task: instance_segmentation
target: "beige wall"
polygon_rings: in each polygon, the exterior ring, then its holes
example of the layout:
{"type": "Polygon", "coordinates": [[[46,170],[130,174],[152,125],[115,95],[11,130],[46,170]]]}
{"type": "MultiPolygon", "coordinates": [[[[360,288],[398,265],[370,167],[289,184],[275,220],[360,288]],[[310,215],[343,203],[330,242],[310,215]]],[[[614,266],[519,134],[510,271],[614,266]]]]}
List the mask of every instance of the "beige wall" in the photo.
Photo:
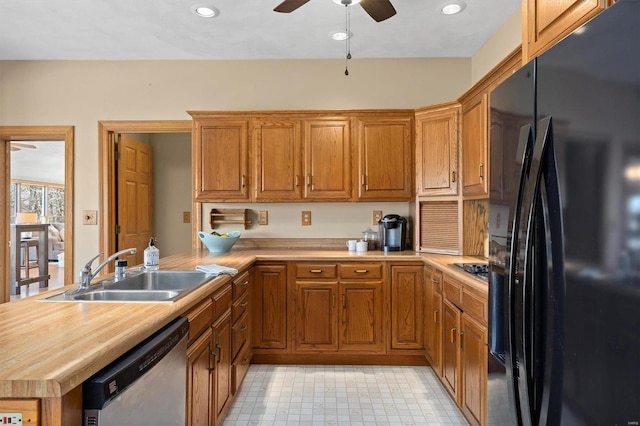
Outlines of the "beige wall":
{"type": "Polygon", "coordinates": [[[472,58],[471,63],[471,71],[472,85],[478,81],[497,64],[522,43],[522,12],[520,6],[514,13],[492,37],[476,53],[472,58]]]}
{"type": "MultiPolygon", "coordinates": [[[[188,110],[327,109],[394,108],[413,108],[457,99],[471,84],[471,58],[449,58],[441,59],[351,60],[350,77],[344,77],[344,60],[219,61],[0,61],[0,125],[75,125],[75,216],[80,217],[82,210],[94,210],[99,208],[97,123],[101,120],[150,120],[189,119],[188,110]]],[[[99,250],[98,226],[82,225],[80,220],[75,223],[76,268],[99,250]]],[[[319,204],[312,207],[315,225],[305,230],[305,236],[323,236],[332,225],[320,226],[328,213],[336,211],[333,204],[319,204]]],[[[355,224],[341,229],[339,236],[349,237],[359,233],[367,224],[373,207],[364,203],[351,205],[362,219],[355,224]]],[[[274,210],[274,226],[267,229],[275,230],[281,215],[274,210]]],[[[400,209],[393,207],[393,212],[402,213],[400,209]]],[[[294,206],[292,211],[297,212],[301,207],[294,206]]]]}

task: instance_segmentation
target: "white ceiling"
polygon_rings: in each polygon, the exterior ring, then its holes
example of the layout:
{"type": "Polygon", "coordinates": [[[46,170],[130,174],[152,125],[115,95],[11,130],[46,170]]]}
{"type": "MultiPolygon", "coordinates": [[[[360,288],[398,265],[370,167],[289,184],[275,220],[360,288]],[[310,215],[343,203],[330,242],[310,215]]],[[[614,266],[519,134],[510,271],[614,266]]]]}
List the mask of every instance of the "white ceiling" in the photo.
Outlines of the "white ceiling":
{"type": "MultiPolygon", "coordinates": [[[[345,28],[345,8],[328,0],[313,0],[288,15],[272,12],[281,0],[0,0],[0,60],[148,60],[341,58],[345,57],[345,42],[337,42],[328,37],[331,32],[345,28]],[[194,3],[211,5],[222,11],[219,17],[208,19],[197,17],[189,10],[194,3]]],[[[458,15],[446,16],[439,12],[446,0],[391,0],[398,14],[379,24],[369,17],[359,5],[351,6],[352,58],[471,57],[518,8],[521,0],[466,0],[466,9],[458,15]]]]}
{"type": "Polygon", "coordinates": [[[31,141],[19,141],[18,144],[26,144],[37,147],[35,149],[27,148],[22,148],[18,151],[11,151],[11,179],[25,180],[50,183],[64,184],[65,170],[65,143],[60,141],[33,142],[31,141]]]}

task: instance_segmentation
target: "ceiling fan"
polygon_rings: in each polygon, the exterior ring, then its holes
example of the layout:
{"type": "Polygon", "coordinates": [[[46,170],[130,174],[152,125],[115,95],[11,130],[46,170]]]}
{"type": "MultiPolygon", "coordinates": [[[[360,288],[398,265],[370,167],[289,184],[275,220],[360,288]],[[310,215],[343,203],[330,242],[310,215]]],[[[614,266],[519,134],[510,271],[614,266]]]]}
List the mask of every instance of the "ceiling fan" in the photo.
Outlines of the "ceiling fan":
{"type": "MultiPolygon", "coordinates": [[[[397,12],[389,0],[340,0],[340,3],[345,6],[348,6],[359,3],[366,12],[377,22],[383,21],[395,15],[397,12]]],[[[277,6],[273,11],[284,13],[289,13],[297,9],[311,0],[285,0],[277,6]]]]}
{"type": "Polygon", "coordinates": [[[22,149],[34,149],[38,148],[35,145],[22,143],[14,142],[10,142],[10,147],[11,151],[19,151],[22,149]]]}

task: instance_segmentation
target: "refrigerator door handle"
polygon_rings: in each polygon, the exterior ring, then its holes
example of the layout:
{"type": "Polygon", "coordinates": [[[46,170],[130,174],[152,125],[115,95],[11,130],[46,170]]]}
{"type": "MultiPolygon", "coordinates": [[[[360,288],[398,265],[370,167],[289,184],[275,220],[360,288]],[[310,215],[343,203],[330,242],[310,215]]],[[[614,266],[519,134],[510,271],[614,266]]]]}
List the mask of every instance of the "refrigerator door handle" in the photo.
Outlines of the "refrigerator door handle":
{"type": "Polygon", "coordinates": [[[523,409],[521,405],[519,364],[518,351],[518,332],[517,319],[519,315],[517,296],[517,289],[521,284],[517,275],[520,268],[519,253],[519,237],[520,223],[522,216],[523,198],[530,165],[530,159],[533,148],[533,133],[531,123],[521,127],[519,137],[518,146],[524,145],[522,152],[520,176],[516,198],[515,213],[512,225],[512,238],[510,250],[510,258],[508,271],[507,288],[508,303],[506,309],[508,310],[507,333],[505,345],[506,367],[507,376],[510,383],[508,390],[509,400],[515,411],[520,424],[522,424],[523,414],[523,409]]]}

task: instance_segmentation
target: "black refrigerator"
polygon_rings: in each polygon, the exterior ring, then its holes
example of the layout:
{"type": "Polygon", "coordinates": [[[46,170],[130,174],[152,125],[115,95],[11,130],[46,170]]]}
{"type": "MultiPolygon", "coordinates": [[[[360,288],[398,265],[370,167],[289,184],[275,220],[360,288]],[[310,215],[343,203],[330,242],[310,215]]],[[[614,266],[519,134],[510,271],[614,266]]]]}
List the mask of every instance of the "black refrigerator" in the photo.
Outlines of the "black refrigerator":
{"type": "Polygon", "coordinates": [[[489,221],[489,291],[488,424],[494,425],[640,425],[640,0],[620,0],[508,78],[491,93],[490,155],[491,163],[489,221]]]}

